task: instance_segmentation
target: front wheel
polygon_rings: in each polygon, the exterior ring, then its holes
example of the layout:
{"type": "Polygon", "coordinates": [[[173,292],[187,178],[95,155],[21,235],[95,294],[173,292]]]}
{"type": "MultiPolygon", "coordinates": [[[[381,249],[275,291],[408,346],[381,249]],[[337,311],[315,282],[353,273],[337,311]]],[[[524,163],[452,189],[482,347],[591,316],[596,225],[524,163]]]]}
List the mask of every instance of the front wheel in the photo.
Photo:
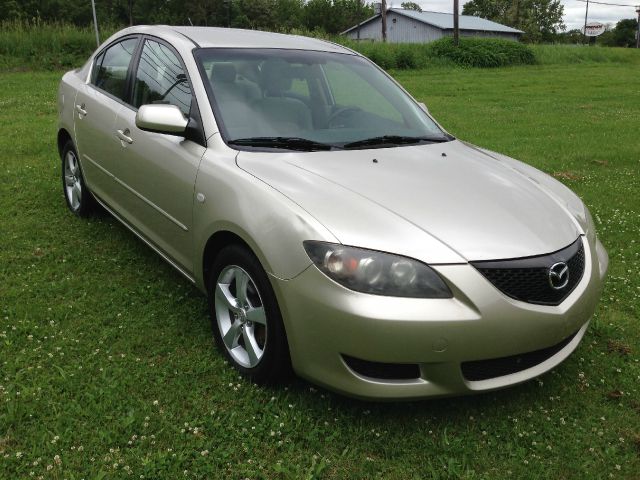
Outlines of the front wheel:
{"type": "Polygon", "coordinates": [[[270,383],[284,378],[290,371],[289,351],[284,327],[276,298],[266,273],[253,253],[246,248],[238,245],[232,245],[222,249],[212,267],[209,284],[208,294],[213,336],[218,347],[237,370],[259,383],[270,383]]]}
{"type": "Polygon", "coordinates": [[[62,183],[66,201],[68,207],[71,212],[81,217],[86,217],[94,211],[96,204],[95,200],[86,186],[79,162],[77,153],[70,139],[64,146],[61,154],[62,164],[62,183]]]}

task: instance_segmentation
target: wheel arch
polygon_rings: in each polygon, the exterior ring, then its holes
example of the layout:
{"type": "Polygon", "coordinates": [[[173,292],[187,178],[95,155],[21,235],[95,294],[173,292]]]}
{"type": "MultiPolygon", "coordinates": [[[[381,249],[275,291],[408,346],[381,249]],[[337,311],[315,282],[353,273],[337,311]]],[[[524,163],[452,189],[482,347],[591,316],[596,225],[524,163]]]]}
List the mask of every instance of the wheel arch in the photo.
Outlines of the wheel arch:
{"type": "Polygon", "coordinates": [[[227,246],[235,244],[240,245],[248,249],[254,255],[258,258],[258,260],[267,273],[269,273],[268,267],[264,261],[263,255],[258,251],[247,241],[239,234],[227,228],[228,229],[221,229],[211,234],[205,244],[201,258],[202,280],[204,288],[208,291],[209,285],[209,281],[210,271],[214,261],[219,252],[227,246]]]}
{"type": "Polygon", "coordinates": [[[65,145],[68,141],[74,142],[73,141],[73,139],[71,135],[67,130],[66,128],[61,128],[58,130],[57,137],[57,144],[59,155],[62,156],[62,152],[65,145]]]}
{"type": "MultiPolygon", "coordinates": [[[[282,339],[275,342],[276,351],[280,351],[282,355],[271,355],[271,362],[272,368],[267,368],[267,378],[262,373],[262,378],[256,381],[268,383],[288,378],[292,371],[291,357],[287,323],[282,312],[282,301],[274,283],[267,264],[263,260],[261,253],[239,234],[228,229],[221,229],[212,234],[206,243],[202,256],[202,271],[203,281],[207,292],[213,292],[208,297],[211,318],[215,328],[221,328],[215,326],[217,315],[214,308],[214,289],[216,279],[213,279],[214,284],[211,286],[211,269],[216,261],[217,255],[226,247],[232,245],[239,246],[246,249],[256,259],[259,266],[264,270],[266,282],[270,290],[270,296],[277,314],[278,325],[272,324],[276,329],[276,339],[282,339]]],[[[216,343],[224,350],[217,333],[213,333],[216,338],[216,343]]],[[[267,292],[261,291],[263,301],[267,292]]],[[[227,356],[232,360],[227,349],[227,356]]],[[[250,374],[252,379],[257,380],[254,376],[250,374]]],[[[256,288],[260,284],[256,283],[256,288]]]]}

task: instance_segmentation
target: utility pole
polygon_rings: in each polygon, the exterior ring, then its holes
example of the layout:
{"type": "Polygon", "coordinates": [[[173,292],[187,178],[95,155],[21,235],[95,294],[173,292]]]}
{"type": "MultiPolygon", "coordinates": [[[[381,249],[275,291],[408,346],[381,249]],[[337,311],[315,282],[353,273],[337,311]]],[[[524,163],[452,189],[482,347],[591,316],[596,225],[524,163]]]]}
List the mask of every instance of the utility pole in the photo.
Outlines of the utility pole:
{"type": "Polygon", "coordinates": [[[455,46],[459,46],[459,0],[454,0],[453,24],[453,41],[455,46]]]}
{"type": "Polygon", "coordinates": [[[387,11],[386,0],[382,0],[381,4],[381,8],[382,30],[382,38],[383,42],[386,42],[387,38],[387,24],[386,19],[387,21],[386,15],[387,11]]]}
{"type": "Polygon", "coordinates": [[[358,0],[357,13],[356,11],[357,31],[357,39],[359,42],[360,38],[360,31],[362,19],[361,20],[362,6],[362,0],[358,0]]]}
{"type": "Polygon", "coordinates": [[[132,13],[133,5],[133,0],[129,0],[128,3],[129,16],[129,20],[130,26],[133,26],[133,17],[132,13]]]}
{"type": "Polygon", "coordinates": [[[636,11],[638,14],[638,21],[636,39],[636,48],[639,48],[640,50],[640,5],[636,7],[636,11]]]}
{"type": "Polygon", "coordinates": [[[586,6],[585,17],[583,34],[585,42],[587,41],[586,29],[588,18],[589,0],[586,0],[586,6]]]}
{"type": "Polygon", "coordinates": [[[95,0],[91,0],[92,6],[93,20],[94,24],[97,47],[100,45],[99,34],[97,20],[95,4],[95,0]]]}

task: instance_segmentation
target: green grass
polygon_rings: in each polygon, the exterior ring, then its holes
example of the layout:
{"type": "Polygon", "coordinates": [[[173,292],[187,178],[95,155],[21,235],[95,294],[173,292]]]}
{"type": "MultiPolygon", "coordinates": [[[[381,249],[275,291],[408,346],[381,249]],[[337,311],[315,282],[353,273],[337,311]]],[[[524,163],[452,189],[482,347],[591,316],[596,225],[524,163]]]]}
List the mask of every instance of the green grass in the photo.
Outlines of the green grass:
{"type": "Polygon", "coordinates": [[[637,478],[640,471],[639,331],[640,297],[640,146],[640,91],[637,87],[637,69],[622,64],[539,66],[485,70],[439,69],[396,73],[397,78],[428,106],[447,129],[468,141],[515,156],[562,179],[589,204],[611,258],[611,271],[602,302],[582,344],[566,362],[542,378],[507,390],[471,397],[400,404],[372,404],[349,400],[296,380],[286,387],[258,388],[239,378],[212,347],[205,300],[195,289],[114,220],[105,215],[82,221],[67,213],[59,180],[59,161],[55,147],[56,111],[55,93],[61,72],[0,73],[0,149],[3,153],[0,174],[0,478],[103,479],[325,478],[340,479],[378,478],[559,479],[637,478]]]}

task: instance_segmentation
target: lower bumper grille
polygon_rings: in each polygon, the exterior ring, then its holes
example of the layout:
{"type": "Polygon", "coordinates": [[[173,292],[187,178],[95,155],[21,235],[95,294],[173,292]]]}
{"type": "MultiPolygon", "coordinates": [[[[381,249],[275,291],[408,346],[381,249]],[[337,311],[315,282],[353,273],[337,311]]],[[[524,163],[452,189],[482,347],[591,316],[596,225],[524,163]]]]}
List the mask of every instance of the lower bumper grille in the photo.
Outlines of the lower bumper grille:
{"type": "Polygon", "coordinates": [[[387,363],[373,362],[355,358],[346,355],[342,355],[345,362],[351,370],[363,376],[380,379],[391,380],[406,380],[415,379],[420,377],[420,370],[418,364],[387,363]]]}
{"type": "Polygon", "coordinates": [[[461,366],[462,373],[465,379],[469,381],[480,381],[499,377],[519,372],[533,367],[547,360],[559,352],[571,342],[578,332],[575,333],[553,346],[531,352],[505,357],[477,361],[463,362],[461,366]]]}

